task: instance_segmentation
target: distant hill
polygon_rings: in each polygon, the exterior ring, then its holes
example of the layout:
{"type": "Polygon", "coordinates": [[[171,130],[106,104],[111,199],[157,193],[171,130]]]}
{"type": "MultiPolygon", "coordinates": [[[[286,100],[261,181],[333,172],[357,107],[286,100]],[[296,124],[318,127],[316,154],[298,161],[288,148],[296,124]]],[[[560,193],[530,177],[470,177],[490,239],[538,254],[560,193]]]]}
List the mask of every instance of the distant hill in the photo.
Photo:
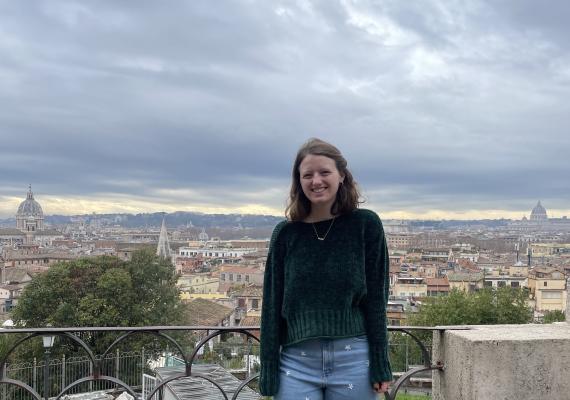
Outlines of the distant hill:
{"type": "MultiPolygon", "coordinates": [[[[154,213],[128,214],[121,213],[113,214],[90,214],[70,216],[56,215],[45,216],[46,223],[52,226],[64,225],[82,221],[88,224],[97,221],[103,226],[120,226],[126,228],[143,228],[160,227],[163,219],[166,215],[166,221],[169,229],[180,227],[194,226],[200,228],[233,228],[240,227],[246,229],[272,227],[285,218],[279,216],[240,214],[210,214],[178,211],[173,213],[158,212],[154,213]]],[[[409,220],[410,226],[414,228],[434,229],[434,230],[477,226],[492,228],[506,226],[511,220],[505,219],[483,220],[409,220]]],[[[0,227],[14,227],[16,223],[15,218],[0,219],[0,227]]]]}
{"type": "Polygon", "coordinates": [[[487,228],[495,228],[505,226],[513,220],[507,219],[484,219],[482,220],[445,220],[441,221],[433,220],[417,220],[411,221],[411,226],[417,228],[429,228],[437,230],[440,229],[449,229],[479,226],[487,228]]]}
{"type": "MultiPolygon", "coordinates": [[[[284,217],[265,215],[233,214],[208,214],[193,212],[180,212],[168,213],[159,212],[155,213],[127,214],[90,214],[70,216],[56,215],[51,215],[45,216],[45,222],[51,226],[55,226],[76,223],[82,221],[87,224],[98,223],[102,226],[120,226],[126,228],[141,228],[160,227],[164,217],[169,228],[192,226],[208,228],[216,227],[223,228],[233,228],[237,227],[248,228],[254,228],[274,226],[280,221],[284,219],[284,217]]],[[[15,218],[9,218],[7,219],[0,219],[0,226],[5,226],[12,227],[16,225],[15,218]]]]}

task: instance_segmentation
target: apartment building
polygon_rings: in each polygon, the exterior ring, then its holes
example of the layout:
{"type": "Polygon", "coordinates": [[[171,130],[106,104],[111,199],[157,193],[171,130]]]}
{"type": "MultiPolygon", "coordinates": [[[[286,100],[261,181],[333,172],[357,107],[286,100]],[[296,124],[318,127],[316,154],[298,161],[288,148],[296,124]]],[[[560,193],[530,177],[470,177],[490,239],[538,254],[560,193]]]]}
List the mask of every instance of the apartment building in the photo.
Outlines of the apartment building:
{"type": "Polygon", "coordinates": [[[484,277],[483,273],[461,272],[449,272],[447,276],[451,290],[456,289],[462,290],[468,292],[472,292],[484,288],[484,277]]]}
{"type": "Polygon", "coordinates": [[[447,276],[442,278],[426,278],[427,290],[427,296],[441,296],[448,295],[450,290],[450,286],[447,276]]]}
{"type": "Polygon", "coordinates": [[[427,296],[427,285],[424,278],[420,277],[403,277],[399,276],[396,280],[392,290],[393,296],[401,298],[402,297],[423,297],[427,296]]]}
{"type": "Polygon", "coordinates": [[[237,265],[222,265],[220,268],[220,285],[227,284],[248,284],[263,285],[264,274],[259,268],[237,265]]]}
{"type": "Polygon", "coordinates": [[[184,274],[179,277],[178,282],[178,286],[182,292],[186,292],[194,294],[200,294],[217,293],[220,281],[218,277],[214,277],[211,273],[194,273],[190,274],[184,274]]]}
{"type": "Polygon", "coordinates": [[[535,310],[539,312],[558,310],[565,311],[566,307],[567,292],[566,279],[564,273],[557,269],[552,267],[537,267],[529,270],[528,281],[528,286],[530,293],[530,297],[535,306],[535,310]]]}

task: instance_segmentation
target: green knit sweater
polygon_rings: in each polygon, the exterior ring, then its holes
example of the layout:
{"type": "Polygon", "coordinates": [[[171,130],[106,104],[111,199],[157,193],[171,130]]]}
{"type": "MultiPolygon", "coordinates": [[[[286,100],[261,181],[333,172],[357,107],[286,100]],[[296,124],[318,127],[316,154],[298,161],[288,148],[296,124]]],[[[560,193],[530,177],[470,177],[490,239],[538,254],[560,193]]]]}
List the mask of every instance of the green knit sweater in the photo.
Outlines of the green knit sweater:
{"type": "MultiPolygon", "coordinates": [[[[378,216],[370,210],[359,209],[337,217],[325,240],[317,240],[312,223],[284,221],[277,225],[272,235],[265,273],[261,328],[261,358],[260,389],[262,394],[267,396],[276,394],[279,388],[280,347],[296,343],[313,338],[340,338],[366,334],[369,342],[370,377],[371,383],[393,380],[388,357],[388,339],[386,317],[386,306],[389,290],[389,259],[382,224],[378,216]]],[[[320,237],[324,235],[331,224],[331,220],[314,223],[320,237]]]]}

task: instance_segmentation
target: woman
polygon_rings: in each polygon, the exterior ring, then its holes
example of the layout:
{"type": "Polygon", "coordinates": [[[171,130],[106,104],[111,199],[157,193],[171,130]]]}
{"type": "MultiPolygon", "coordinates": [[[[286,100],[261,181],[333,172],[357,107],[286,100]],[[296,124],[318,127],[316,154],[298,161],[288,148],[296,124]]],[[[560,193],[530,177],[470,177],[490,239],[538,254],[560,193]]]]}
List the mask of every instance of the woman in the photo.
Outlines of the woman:
{"type": "Polygon", "coordinates": [[[361,400],[376,399],[378,393],[386,392],[392,377],[388,356],[388,339],[386,319],[386,308],[389,286],[388,254],[381,221],[373,211],[358,209],[359,193],[346,161],[337,148],[319,139],[311,139],[301,147],[294,162],[289,204],[286,211],[288,220],[278,224],[272,235],[265,273],[261,329],[261,359],[260,388],[262,394],[284,400],[302,399],[319,400],[355,399],[361,400]]]}

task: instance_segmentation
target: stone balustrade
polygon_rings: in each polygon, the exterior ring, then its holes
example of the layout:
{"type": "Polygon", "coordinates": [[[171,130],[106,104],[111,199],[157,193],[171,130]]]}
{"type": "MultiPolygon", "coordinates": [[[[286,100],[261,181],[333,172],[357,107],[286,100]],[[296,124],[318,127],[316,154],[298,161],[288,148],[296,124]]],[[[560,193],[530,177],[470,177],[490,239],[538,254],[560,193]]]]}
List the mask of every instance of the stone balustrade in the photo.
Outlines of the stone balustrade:
{"type": "Polygon", "coordinates": [[[570,323],[556,323],[547,325],[507,325],[473,326],[468,329],[455,330],[451,327],[445,327],[445,330],[434,331],[433,359],[442,362],[444,366],[443,371],[433,370],[433,399],[438,400],[565,400],[570,399],[570,323]]]}

